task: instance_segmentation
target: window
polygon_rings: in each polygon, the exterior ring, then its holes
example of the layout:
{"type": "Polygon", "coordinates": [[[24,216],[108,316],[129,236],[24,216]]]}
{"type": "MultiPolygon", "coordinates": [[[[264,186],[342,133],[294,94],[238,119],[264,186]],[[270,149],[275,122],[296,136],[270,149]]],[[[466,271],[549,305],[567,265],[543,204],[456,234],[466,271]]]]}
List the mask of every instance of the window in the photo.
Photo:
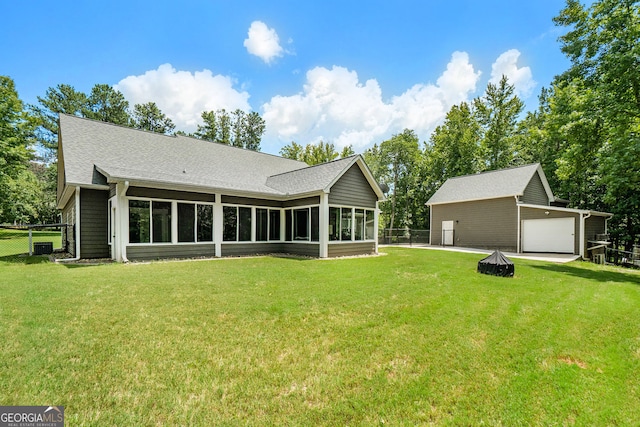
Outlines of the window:
{"type": "Polygon", "coordinates": [[[268,241],[268,229],[269,217],[267,209],[260,208],[256,208],[256,241],[268,241]]]}
{"type": "Polygon", "coordinates": [[[228,206],[224,206],[223,209],[224,222],[223,227],[223,241],[251,241],[252,215],[252,209],[247,207],[228,206]]]}
{"type": "Polygon", "coordinates": [[[196,205],[194,204],[178,203],[177,207],[178,213],[178,242],[195,242],[195,222],[196,216],[195,209],[196,205]]]}
{"type": "Polygon", "coordinates": [[[375,231],[374,227],[375,221],[375,215],[373,210],[344,207],[329,207],[329,228],[328,232],[330,241],[352,241],[375,240],[375,231]]]}
{"type": "Polygon", "coordinates": [[[224,222],[223,231],[223,241],[237,241],[237,207],[233,206],[224,206],[223,209],[224,222]]]}
{"type": "Polygon", "coordinates": [[[269,240],[275,240],[280,241],[280,210],[269,210],[269,240]]]}
{"type": "Polygon", "coordinates": [[[340,208],[330,207],[329,212],[329,241],[336,241],[340,240],[340,208]]]}
{"type": "Polygon", "coordinates": [[[172,202],[166,202],[152,201],[152,219],[153,243],[164,243],[171,242],[171,220],[172,202]]]}
{"type": "Polygon", "coordinates": [[[129,200],[129,243],[150,243],[150,201],[134,200],[129,200]]]}
{"type": "Polygon", "coordinates": [[[365,223],[365,238],[366,240],[370,240],[375,239],[376,235],[374,225],[375,227],[374,215],[374,211],[370,210],[366,210],[365,213],[366,218],[365,223]]]}
{"type": "Polygon", "coordinates": [[[213,206],[208,205],[197,204],[197,242],[213,242],[213,206]]]}
{"type": "Polygon", "coordinates": [[[354,237],[356,241],[363,240],[364,236],[365,213],[365,211],[361,209],[357,209],[355,210],[354,233],[354,237]]]}
{"type": "Polygon", "coordinates": [[[345,241],[346,240],[351,240],[352,216],[352,208],[341,208],[341,240],[345,241]]]}
{"type": "Polygon", "coordinates": [[[297,209],[293,211],[293,240],[309,240],[309,209],[308,208],[304,209],[297,209]]]}

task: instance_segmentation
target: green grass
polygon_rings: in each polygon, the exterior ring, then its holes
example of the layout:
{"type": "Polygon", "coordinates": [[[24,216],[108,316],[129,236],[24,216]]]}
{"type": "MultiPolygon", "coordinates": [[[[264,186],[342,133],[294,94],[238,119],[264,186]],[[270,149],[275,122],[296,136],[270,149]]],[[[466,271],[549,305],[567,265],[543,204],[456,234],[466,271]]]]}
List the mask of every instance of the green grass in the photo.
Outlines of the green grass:
{"type": "Polygon", "coordinates": [[[481,255],[389,248],[387,256],[331,260],[305,260],[278,258],[252,258],[206,261],[90,266],[0,263],[0,405],[64,405],[67,425],[480,425],[639,425],[640,415],[640,273],[578,262],[562,265],[516,260],[516,277],[511,279],[480,275],[474,270],[481,255]]]}
{"type": "MultiPolygon", "coordinates": [[[[28,254],[29,250],[29,241],[28,236],[29,234],[27,230],[0,229],[0,262],[2,257],[13,256],[23,254],[28,254]]],[[[32,236],[32,242],[53,242],[54,249],[61,248],[61,231],[38,231],[34,230],[32,236]]]]}

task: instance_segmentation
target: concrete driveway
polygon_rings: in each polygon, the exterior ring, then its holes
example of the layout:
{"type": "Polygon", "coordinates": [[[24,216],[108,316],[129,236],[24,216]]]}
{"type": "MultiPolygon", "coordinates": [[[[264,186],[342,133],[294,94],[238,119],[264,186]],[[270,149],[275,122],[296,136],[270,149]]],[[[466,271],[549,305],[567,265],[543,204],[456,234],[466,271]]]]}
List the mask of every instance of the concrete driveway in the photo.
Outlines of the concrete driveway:
{"type": "MultiPolygon", "coordinates": [[[[546,253],[521,253],[503,252],[503,254],[509,258],[514,258],[544,261],[558,263],[565,263],[577,260],[581,256],[570,254],[546,253]]],[[[411,246],[407,245],[380,245],[380,248],[387,246],[410,247],[416,249],[422,249],[471,253],[484,254],[489,254],[493,253],[493,250],[478,249],[449,246],[445,247],[441,246],[423,245],[415,244],[411,246]]]]}

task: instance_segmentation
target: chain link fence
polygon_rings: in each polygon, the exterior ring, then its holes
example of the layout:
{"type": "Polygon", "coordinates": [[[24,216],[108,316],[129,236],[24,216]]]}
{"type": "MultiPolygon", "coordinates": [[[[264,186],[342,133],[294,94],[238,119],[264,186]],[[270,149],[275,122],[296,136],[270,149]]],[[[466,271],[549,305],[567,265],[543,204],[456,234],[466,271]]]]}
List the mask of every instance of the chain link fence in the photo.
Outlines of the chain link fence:
{"type": "Polygon", "coordinates": [[[0,261],[11,261],[35,255],[47,255],[55,252],[66,252],[68,248],[68,243],[74,231],[74,227],[67,224],[31,224],[29,225],[0,225],[0,261]]]}
{"type": "Polygon", "coordinates": [[[415,244],[420,245],[430,244],[430,239],[429,230],[425,230],[404,228],[388,228],[383,230],[381,234],[378,235],[378,244],[408,245],[411,246],[415,244]]]}

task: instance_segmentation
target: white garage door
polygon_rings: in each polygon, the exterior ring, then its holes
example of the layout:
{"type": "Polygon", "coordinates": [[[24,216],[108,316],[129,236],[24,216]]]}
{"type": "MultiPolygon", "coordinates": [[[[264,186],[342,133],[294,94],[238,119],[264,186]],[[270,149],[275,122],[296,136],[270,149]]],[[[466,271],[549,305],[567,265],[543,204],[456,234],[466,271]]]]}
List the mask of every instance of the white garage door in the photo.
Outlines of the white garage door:
{"type": "Polygon", "coordinates": [[[522,220],[522,252],[528,252],[572,253],[574,253],[575,231],[575,218],[553,218],[547,219],[522,220]]]}

